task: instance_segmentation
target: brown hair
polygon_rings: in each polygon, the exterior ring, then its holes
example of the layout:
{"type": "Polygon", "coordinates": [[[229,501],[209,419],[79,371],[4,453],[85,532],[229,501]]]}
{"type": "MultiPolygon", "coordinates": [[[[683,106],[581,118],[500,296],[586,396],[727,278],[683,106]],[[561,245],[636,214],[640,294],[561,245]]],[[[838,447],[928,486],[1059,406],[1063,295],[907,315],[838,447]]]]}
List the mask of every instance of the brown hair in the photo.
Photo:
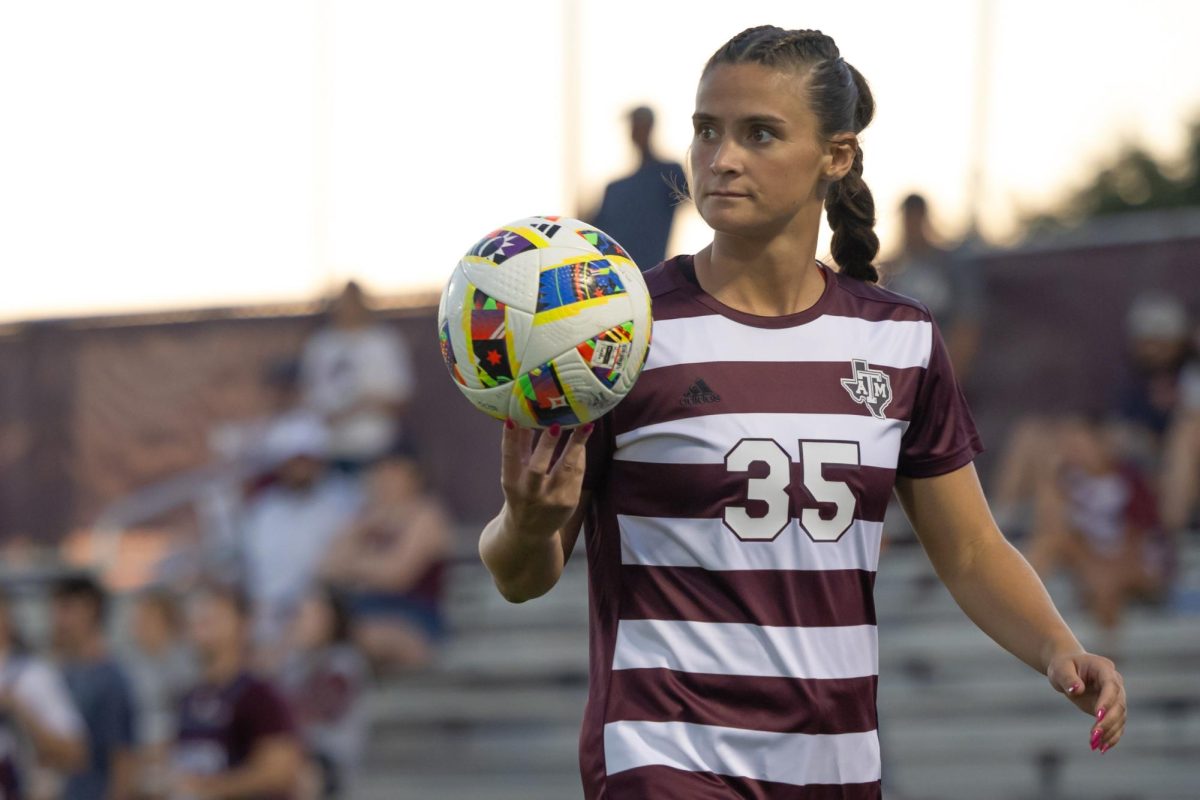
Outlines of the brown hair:
{"type": "MultiPolygon", "coordinates": [[[[787,30],[774,26],[759,26],[743,30],[717,50],[705,65],[704,74],[720,64],[754,63],[773,68],[803,69],[807,75],[809,100],[820,125],[820,135],[826,139],[841,131],[861,132],[873,119],[875,104],[867,82],[855,68],[843,59],[833,39],[817,30],[787,30]]],[[[841,179],[830,184],[825,199],[827,218],[833,232],[831,247],[833,257],[845,274],[865,281],[878,282],[878,272],[872,263],[879,251],[879,239],[874,231],[875,217],[874,199],[862,177],[863,159],[862,148],[857,147],[850,171],[841,179]]]]}

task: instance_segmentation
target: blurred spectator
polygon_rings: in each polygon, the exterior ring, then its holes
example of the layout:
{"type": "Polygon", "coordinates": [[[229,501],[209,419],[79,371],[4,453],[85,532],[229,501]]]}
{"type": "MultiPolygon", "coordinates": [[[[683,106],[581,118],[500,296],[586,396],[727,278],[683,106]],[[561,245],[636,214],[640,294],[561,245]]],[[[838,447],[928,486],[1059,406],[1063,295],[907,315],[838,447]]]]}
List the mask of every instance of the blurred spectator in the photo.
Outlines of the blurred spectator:
{"type": "Polygon", "coordinates": [[[178,735],[172,758],[172,797],[181,800],[211,800],[239,798],[257,800],[294,797],[303,760],[301,745],[285,700],[272,684],[250,672],[248,661],[249,605],[245,596],[230,586],[208,585],[190,597],[187,608],[188,634],[200,660],[200,681],[181,700],[177,726],[178,735]]]}
{"type": "Polygon", "coordinates": [[[68,777],[63,796],[67,800],[125,800],[133,796],[136,770],[136,711],[133,693],[124,671],[110,655],[105,632],[108,599],[105,590],[90,576],[78,576],[61,579],[52,589],[52,619],[54,643],[62,661],[63,675],[76,707],[83,718],[88,733],[89,763],[68,777]]]}
{"type": "Polygon", "coordinates": [[[632,174],[607,184],[599,210],[588,221],[616,239],[642,270],[647,270],[664,260],[678,202],[678,192],[686,186],[686,178],[680,163],[659,159],[653,150],[652,137],[655,118],[653,110],[644,105],[632,110],[629,115],[631,140],[638,152],[639,166],[632,174]]]}
{"type": "Polygon", "coordinates": [[[330,433],[318,419],[294,414],[279,421],[267,437],[266,449],[277,466],[272,482],[247,501],[240,526],[245,556],[246,582],[254,602],[258,644],[269,663],[277,663],[287,628],[299,603],[311,587],[318,568],[336,535],[348,525],[361,507],[361,492],[355,480],[326,468],[330,433]]]}
{"type": "Polygon", "coordinates": [[[331,428],[329,456],[342,465],[353,468],[376,459],[394,446],[400,434],[400,414],[412,394],[414,379],[409,350],[404,340],[390,328],[375,321],[363,291],[357,283],[350,282],[331,306],[328,325],[313,335],[304,346],[301,362],[301,380],[304,405],[323,416],[331,428]]]}
{"type": "Polygon", "coordinates": [[[961,384],[969,377],[978,348],[985,301],[985,289],[981,272],[974,261],[965,257],[962,247],[954,251],[937,246],[931,227],[926,199],[918,194],[909,194],[902,203],[903,231],[902,249],[897,258],[881,266],[883,282],[887,288],[922,302],[928,307],[943,335],[956,374],[961,384]]]}
{"type": "Polygon", "coordinates": [[[1168,428],[1164,445],[1163,466],[1160,479],[1161,509],[1164,527],[1171,532],[1183,531],[1193,522],[1200,496],[1200,326],[1196,326],[1192,339],[1192,357],[1182,370],[1179,382],[1178,401],[1168,428]]]}
{"type": "Polygon", "coordinates": [[[39,768],[67,771],[83,768],[87,761],[87,748],[83,721],[74,706],[61,676],[55,668],[28,650],[16,626],[7,595],[0,593],[0,797],[17,799],[36,795],[36,778],[39,768]]]}
{"type": "Polygon", "coordinates": [[[1132,597],[1154,597],[1164,588],[1170,556],[1158,523],[1155,497],[1139,469],[1118,459],[1109,434],[1099,422],[1075,416],[1058,425],[1055,458],[1046,462],[1044,479],[1039,482],[1033,528],[1028,546],[1029,562],[1045,579],[1059,567],[1069,570],[1076,579],[1087,603],[1108,637],[1108,653],[1115,652],[1115,634],[1123,605],[1132,597]]]}
{"type": "Polygon", "coordinates": [[[438,501],[426,492],[417,463],[408,457],[394,456],[374,467],[369,474],[367,505],[356,521],[337,539],[324,562],[323,577],[347,593],[357,632],[358,641],[373,663],[382,667],[416,667],[428,662],[432,654],[432,644],[441,636],[443,628],[440,606],[443,565],[452,553],[452,537],[446,516],[438,501]]]}
{"type": "MultiPolygon", "coordinates": [[[[1183,396],[1182,372],[1189,352],[1186,310],[1174,297],[1153,291],[1138,296],[1130,306],[1126,319],[1127,342],[1124,368],[1119,372],[1111,399],[1109,432],[1112,446],[1121,459],[1134,462],[1147,474],[1158,474],[1163,464],[1163,439],[1183,396]]],[[[1040,465],[1045,463],[1059,438],[1060,420],[1033,415],[1017,419],[999,462],[990,494],[994,512],[1003,529],[1025,529],[1040,480],[1040,465]]],[[[1185,420],[1179,426],[1176,459],[1180,471],[1165,474],[1163,504],[1178,508],[1189,489],[1181,484],[1187,473],[1186,446],[1181,443],[1196,435],[1185,420]]],[[[1163,519],[1170,530],[1175,517],[1163,519]]]]}
{"type": "Polygon", "coordinates": [[[1160,291],[1149,291],[1138,296],[1131,305],[1126,318],[1127,340],[1126,368],[1119,387],[1117,409],[1122,422],[1123,448],[1148,467],[1156,466],[1162,441],[1181,396],[1180,377],[1189,354],[1188,322],[1186,309],[1176,297],[1160,291]]]}
{"type": "Polygon", "coordinates": [[[320,587],[309,594],[302,605],[293,626],[292,649],[281,673],[281,681],[302,733],[315,780],[315,796],[328,798],[349,796],[351,783],[359,764],[365,741],[367,721],[361,701],[368,675],[365,661],[352,643],[351,619],[345,601],[329,587],[320,587]]]}
{"type": "Polygon", "coordinates": [[[167,781],[169,749],[175,739],[175,726],[178,706],[183,694],[195,683],[196,669],[193,656],[180,638],[182,626],[181,614],[174,595],[164,589],[148,589],[136,597],[131,613],[131,648],[123,660],[130,676],[138,707],[139,775],[139,796],[147,798],[166,798],[169,788],[167,781]]]}

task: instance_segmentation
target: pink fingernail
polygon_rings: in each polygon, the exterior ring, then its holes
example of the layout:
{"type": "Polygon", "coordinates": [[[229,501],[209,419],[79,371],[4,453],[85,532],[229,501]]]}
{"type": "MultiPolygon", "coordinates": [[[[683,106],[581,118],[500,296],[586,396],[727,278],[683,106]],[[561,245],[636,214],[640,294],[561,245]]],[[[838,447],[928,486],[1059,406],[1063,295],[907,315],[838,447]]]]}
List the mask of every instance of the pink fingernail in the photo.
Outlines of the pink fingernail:
{"type": "Polygon", "coordinates": [[[1090,740],[1091,749],[1096,750],[1099,746],[1101,736],[1101,732],[1098,730],[1094,730],[1090,740]]]}
{"type": "Polygon", "coordinates": [[[507,418],[504,424],[506,429],[511,430],[515,429],[516,425],[514,421],[510,418],[507,418]]]}
{"type": "Polygon", "coordinates": [[[558,437],[561,432],[561,425],[557,423],[553,423],[548,430],[549,434],[553,437],[558,437]]]}
{"type": "Polygon", "coordinates": [[[590,434],[594,429],[595,425],[592,423],[588,423],[583,426],[582,431],[585,434],[590,434]]]}
{"type": "Polygon", "coordinates": [[[1070,686],[1067,693],[1075,693],[1081,690],[1082,686],[1078,683],[1075,683],[1070,686]]]}
{"type": "Polygon", "coordinates": [[[1103,744],[1105,745],[1101,746],[1100,751],[1102,754],[1107,752],[1110,747],[1108,744],[1103,744]]]}
{"type": "Polygon", "coordinates": [[[1097,712],[1096,717],[1097,721],[1102,721],[1106,712],[1106,711],[1102,706],[1097,712]]]}

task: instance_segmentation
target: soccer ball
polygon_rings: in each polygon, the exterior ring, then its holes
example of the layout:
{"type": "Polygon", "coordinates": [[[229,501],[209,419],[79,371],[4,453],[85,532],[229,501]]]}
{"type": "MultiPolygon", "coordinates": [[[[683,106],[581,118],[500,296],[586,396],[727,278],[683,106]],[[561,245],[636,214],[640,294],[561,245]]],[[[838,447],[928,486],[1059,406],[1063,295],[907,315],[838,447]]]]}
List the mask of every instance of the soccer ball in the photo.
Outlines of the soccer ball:
{"type": "Polygon", "coordinates": [[[487,234],[460,259],[442,294],[438,316],[441,351],[450,376],[473,405],[497,419],[511,418],[522,427],[576,426],[596,419],[612,409],[631,389],[644,364],[651,335],[650,297],[637,265],[613,238],[585,222],[565,217],[541,216],[521,219],[487,234]]]}

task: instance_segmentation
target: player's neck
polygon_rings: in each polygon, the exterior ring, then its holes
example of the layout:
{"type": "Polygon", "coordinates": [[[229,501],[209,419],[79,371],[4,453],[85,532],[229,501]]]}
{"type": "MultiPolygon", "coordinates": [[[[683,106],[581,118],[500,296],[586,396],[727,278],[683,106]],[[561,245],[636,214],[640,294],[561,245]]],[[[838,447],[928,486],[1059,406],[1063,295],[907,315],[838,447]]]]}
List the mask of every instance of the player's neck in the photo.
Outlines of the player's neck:
{"type": "Polygon", "coordinates": [[[815,262],[816,232],[815,226],[812,230],[774,237],[768,240],[752,239],[717,233],[712,244],[697,254],[695,263],[697,280],[707,293],[731,308],[759,316],[781,316],[801,312],[814,305],[824,291],[825,282],[815,262]]]}

